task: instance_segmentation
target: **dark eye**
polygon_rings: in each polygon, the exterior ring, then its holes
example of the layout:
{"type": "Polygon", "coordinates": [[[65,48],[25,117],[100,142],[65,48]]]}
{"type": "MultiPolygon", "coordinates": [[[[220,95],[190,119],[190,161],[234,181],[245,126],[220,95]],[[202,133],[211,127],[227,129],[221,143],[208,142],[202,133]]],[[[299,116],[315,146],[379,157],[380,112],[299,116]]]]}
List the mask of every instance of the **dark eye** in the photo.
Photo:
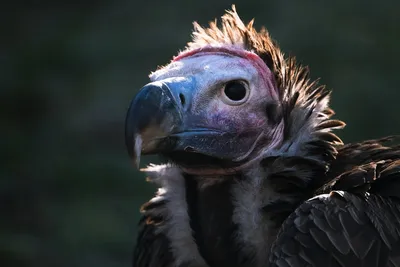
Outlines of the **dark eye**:
{"type": "Polygon", "coordinates": [[[243,103],[247,98],[248,96],[249,91],[247,86],[248,85],[241,81],[231,81],[227,83],[223,89],[223,93],[226,99],[227,104],[235,105],[243,103]]]}

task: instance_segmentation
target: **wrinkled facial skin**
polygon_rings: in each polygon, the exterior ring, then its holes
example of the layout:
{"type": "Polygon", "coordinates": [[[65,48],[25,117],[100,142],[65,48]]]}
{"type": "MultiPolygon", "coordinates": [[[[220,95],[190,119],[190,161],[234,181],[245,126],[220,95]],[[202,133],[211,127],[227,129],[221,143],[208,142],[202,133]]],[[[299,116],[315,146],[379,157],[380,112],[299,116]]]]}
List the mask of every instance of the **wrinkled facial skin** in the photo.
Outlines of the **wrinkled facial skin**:
{"type": "Polygon", "coordinates": [[[180,153],[178,164],[189,169],[202,168],[206,165],[218,165],[224,168],[236,168],[254,158],[261,149],[267,147],[272,148],[281,142],[283,127],[283,123],[277,122],[268,117],[267,106],[279,104],[278,92],[273,75],[264,62],[254,53],[233,48],[220,48],[211,47],[188,52],[182,54],[176,58],[168,65],[158,70],[150,75],[151,83],[144,87],[132,102],[127,116],[126,127],[126,134],[128,150],[135,161],[140,158],[140,154],[160,154],[177,162],[176,154],[180,153]],[[227,95],[226,90],[228,83],[239,82],[246,88],[246,96],[239,101],[233,101],[227,95]],[[204,164],[199,164],[202,155],[209,160],[204,164]],[[194,161],[186,160],[195,154],[194,161]]]}
{"type": "Polygon", "coordinates": [[[227,54],[209,53],[203,53],[176,61],[167,66],[167,67],[157,71],[151,75],[151,81],[158,81],[171,82],[179,80],[187,82],[191,84],[192,94],[191,104],[187,112],[186,122],[196,128],[202,128],[217,129],[221,131],[234,133],[253,132],[258,132],[262,129],[266,128],[268,121],[266,114],[266,103],[270,101],[277,101],[277,97],[273,82],[272,73],[266,68],[268,76],[260,74],[260,69],[249,59],[227,54]],[[236,105],[226,103],[224,93],[224,87],[226,83],[233,80],[239,80],[244,81],[248,84],[249,90],[249,95],[247,99],[244,103],[236,105]]]}

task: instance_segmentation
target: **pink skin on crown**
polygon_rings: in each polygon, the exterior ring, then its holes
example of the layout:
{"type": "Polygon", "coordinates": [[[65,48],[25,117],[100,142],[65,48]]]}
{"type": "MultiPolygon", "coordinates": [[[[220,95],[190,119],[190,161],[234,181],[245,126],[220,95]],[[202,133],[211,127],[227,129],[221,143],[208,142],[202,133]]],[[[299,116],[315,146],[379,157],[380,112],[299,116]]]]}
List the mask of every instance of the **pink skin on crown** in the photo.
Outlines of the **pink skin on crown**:
{"type": "MultiPolygon", "coordinates": [[[[172,62],[180,61],[182,59],[189,57],[199,56],[209,54],[219,55],[217,54],[225,55],[229,55],[238,57],[243,58],[249,61],[257,70],[265,84],[266,88],[276,88],[275,80],[271,71],[267,66],[263,60],[256,54],[252,52],[243,49],[239,49],[234,47],[224,47],[206,46],[204,47],[184,52],[173,58],[172,62]]],[[[277,100],[279,97],[277,91],[271,89],[271,98],[277,100]]]]}

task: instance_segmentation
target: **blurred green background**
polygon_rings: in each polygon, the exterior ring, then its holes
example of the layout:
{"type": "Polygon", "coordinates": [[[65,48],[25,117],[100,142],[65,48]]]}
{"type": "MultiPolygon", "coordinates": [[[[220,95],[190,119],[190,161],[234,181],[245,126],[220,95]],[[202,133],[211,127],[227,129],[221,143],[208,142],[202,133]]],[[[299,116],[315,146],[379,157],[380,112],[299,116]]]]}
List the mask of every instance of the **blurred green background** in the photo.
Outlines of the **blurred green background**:
{"type": "MultiPolygon", "coordinates": [[[[144,182],[144,176],[133,168],[126,153],[123,134],[125,113],[130,100],[137,90],[148,81],[147,75],[159,65],[165,64],[189,41],[193,19],[205,25],[208,21],[220,16],[232,5],[231,1],[191,1],[181,0],[159,1],[114,1],[108,0],[90,1],[63,0],[59,1],[29,1],[4,4],[0,11],[2,35],[0,45],[2,137],[2,162],[0,186],[0,266],[77,266],[129,266],[135,238],[140,205],[154,193],[155,187],[144,182]]],[[[239,13],[246,22],[255,16],[257,28],[264,24],[286,53],[294,54],[301,62],[310,66],[313,78],[322,77],[322,82],[334,90],[332,104],[338,116],[349,124],[341,135],[346,142],[400,133],[399,103],[400,21],[400,1],[253,1],[235,1],[239,13]]]]}

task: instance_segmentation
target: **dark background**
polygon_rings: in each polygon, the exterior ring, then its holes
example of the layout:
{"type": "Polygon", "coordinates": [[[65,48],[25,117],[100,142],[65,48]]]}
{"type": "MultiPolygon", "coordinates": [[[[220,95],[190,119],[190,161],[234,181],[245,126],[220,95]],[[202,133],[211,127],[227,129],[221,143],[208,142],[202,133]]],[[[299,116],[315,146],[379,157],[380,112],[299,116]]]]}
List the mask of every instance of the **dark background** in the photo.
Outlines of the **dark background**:
{"type": "MultiPolygon", "coordinates": [[[[63,0],[59,1],[29,1],[4,4],[0,12],[0,28],[2,32],[0,45],[1,125],[2,139],[0,179],[0,266],[77,266],[129,266],[139,213],[138,207],[153,194],[155,187],[144,182],[144,176],[133,168],[126,153],[123,134],[125,113],[130,100],[137,90],[148,81],[147,75],[159,65],[165,64],[189,41],[193,19],[204,25],[231,7],[231,1],[188,1],[184,0],[154,1],[83,1],[63,0]]],[[[340,135],[346,142],[400,133],[399,103],[400,21],[400,1],[265,1],[244,1],[236,1],[239,14],[246,22],[255,16],[257,26],[266,25],[285,52],[296,55],[301,62],[310,66],[313,78],[322,77],[322,82],[334,90],[332,104],[339,117],[349,124],[340,135]]]]}

